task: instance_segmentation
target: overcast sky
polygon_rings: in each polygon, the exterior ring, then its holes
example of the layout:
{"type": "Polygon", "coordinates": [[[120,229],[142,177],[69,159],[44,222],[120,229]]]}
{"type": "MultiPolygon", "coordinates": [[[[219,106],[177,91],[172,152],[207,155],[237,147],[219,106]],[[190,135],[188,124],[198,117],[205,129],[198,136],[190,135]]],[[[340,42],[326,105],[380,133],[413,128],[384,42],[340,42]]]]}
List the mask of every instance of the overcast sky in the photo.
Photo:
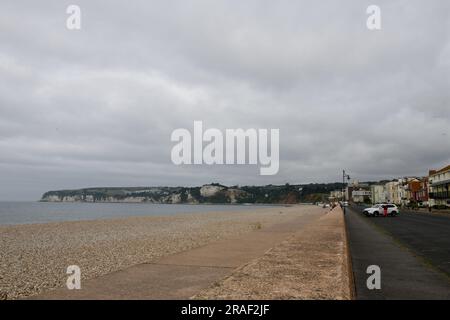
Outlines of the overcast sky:
{"type": "Polygon", "coordinates": [[[270,0],[222,1],[136,1],[34,1],[2,0],[0,4],[0,200],[37,199],[47,190],[100,186],[116,186],[199,185],[213,181],[228,184],[272,184],[339,181],[342,168],[346,168],[352,177],[361,180],[374,180],[410,175],[425,175],[430,168],[439,168],[450,163],[450,1],[379,1],[274,1],[270,0]],[[280,132],[280,170],[276,176],[259,176],[259,166],[174,166],[170,159],[172,131],[177,128],[193,129],[193,120],[202,120],[205,128],[278,128],[280,132]],[[366,9],[371,3],[381,7],[382,30],[372,32],[366,28],[366,9]],[[70,31],[66,27],[66,7],[75,3],[81,7],[81,30],[70,31]]]}

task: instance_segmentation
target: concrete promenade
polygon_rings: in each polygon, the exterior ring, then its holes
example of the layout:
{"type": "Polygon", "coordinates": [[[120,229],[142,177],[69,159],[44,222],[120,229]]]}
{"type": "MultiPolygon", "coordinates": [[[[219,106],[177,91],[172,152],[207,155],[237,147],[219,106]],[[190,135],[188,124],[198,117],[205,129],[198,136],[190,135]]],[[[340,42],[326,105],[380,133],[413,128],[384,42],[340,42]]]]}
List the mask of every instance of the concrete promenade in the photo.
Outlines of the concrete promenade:
{"type": "MultiPolygon", "coordinates": [[[[48,291],[36,296],[30,297],[32,299],[188,299],[209,292],[207,298],[221,298],[212,296],[208,289],[216,286],[224,279],[233,275],[235,271],[264,257],[272,248],[276,248],[283,244],[286,240],[295,238],[305,242],[308,239],[299,237],[304,232],[307,238],[317,233],[316,227],[311,227],[329,220],[323,218],[330,215],[329,209],[320,209],[312,207],[311,214],[301,215],[290,221],[276,224],[237,236],[217,241],[200,247],[176,254],[164,257],[153,263],[141,264],[96,278],[83,281],[81,290],[70,290],[63,288],[48,291]],[[312,228],[309,232],[305,231],[312,228]]],[[[259,298],[249,296],[244,292],[235,291],[239,298],[259,298]]],[[[336,225],[340,233],[344,232],[343,225],[336,225]]],[[[305,251],[299,250],[299,255],[304,255],[305,251]]],[[[342,247],[337,249],[342,251],[342,247]]]]}

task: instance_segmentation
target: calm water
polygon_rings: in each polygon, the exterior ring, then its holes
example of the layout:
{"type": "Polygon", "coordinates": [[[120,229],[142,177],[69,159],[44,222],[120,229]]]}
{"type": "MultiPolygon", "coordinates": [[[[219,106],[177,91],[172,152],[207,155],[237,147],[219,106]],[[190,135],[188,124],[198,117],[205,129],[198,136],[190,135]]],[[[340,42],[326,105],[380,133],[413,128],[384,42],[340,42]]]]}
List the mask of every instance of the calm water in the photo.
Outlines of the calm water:
{"type": "Polygon", "coordinates": [[[248,205],[194,205],[172,204],[151,204],[141,203],[137,204],[127,203],[59,203],[37,202],[0,202],[0,225],[11,224],[42,223],[49,222],[86,220],[115,218],[133,216],[145,216],[168,215],[197,212],[246,210],[265,207],[268,206],[248,205]]]}

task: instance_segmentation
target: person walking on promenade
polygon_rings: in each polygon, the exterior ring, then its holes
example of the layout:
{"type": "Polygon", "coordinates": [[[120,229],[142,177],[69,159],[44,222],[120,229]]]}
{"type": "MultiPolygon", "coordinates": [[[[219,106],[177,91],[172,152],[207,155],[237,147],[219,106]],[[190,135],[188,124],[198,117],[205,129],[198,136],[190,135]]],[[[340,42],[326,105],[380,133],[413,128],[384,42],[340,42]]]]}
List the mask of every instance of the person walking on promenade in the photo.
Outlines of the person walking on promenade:
{"type": "Polygon", "coordinates": [[[383,206],[384,212],[384,217],[387,217],[388,211],[388,206],[386,205],[383,206]]]}

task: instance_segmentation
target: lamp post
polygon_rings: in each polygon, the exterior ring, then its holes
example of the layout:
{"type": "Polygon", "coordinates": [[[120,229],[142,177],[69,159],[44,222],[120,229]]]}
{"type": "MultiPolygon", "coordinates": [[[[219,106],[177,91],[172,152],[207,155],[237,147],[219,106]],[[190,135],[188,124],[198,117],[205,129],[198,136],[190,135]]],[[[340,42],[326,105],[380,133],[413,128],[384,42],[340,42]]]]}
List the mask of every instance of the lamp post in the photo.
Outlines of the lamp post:
{"type": "Polygon", "coordinates": [[[346,202],[345,185],[345,179],[350,180],[350,176],[347,174],[346,173],[344,169],[343,171],[343,181],[342,179],[343,183],[343,203],[342,208],[343,206],[343,210],[344,216],[346,213],[346,207],[345,202],[346,202]]]}

